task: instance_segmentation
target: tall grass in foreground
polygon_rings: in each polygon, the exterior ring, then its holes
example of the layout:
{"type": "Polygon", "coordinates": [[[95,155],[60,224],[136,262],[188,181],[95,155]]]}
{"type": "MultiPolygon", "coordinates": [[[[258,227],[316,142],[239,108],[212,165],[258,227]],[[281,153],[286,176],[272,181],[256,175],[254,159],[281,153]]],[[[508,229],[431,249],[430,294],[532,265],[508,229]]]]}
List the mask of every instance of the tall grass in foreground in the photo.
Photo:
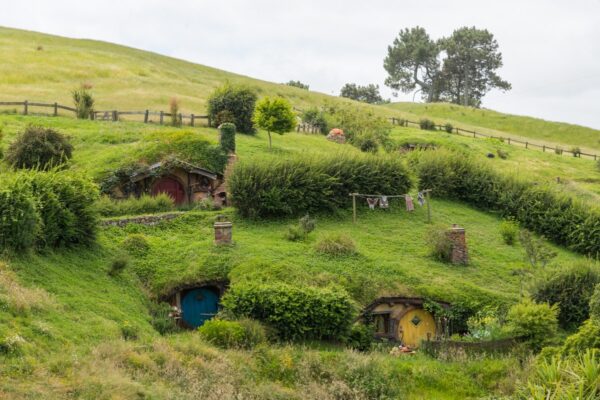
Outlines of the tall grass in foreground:
{"type": "Polygon", "coordinates": [[[95,206],[99,214],[105,217],[142,214],[171,211],[175,209],[175,205],[173,199],[166,194],[161,193],[155,196],[143,195],[138,198],[132,197],[126,199],[120,200],[113,199],[108,196],[103,196],[96,202],[95,206]]]}

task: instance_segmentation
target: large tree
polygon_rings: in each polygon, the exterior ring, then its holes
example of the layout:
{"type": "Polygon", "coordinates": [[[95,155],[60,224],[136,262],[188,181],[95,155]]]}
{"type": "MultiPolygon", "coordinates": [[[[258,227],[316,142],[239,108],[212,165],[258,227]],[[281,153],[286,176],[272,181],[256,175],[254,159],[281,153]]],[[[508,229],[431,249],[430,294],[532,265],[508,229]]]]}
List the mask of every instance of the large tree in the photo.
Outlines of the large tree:
{"type": "Polygon", "coordinates": [[[496,71],[502,66],[502,55],[498,49],[498,43],[490,32],[472,27],[465,27],[455,30],[450,37],[434,41],[429,37],[424,28],[416,27],[409,29],[403,29],[388,50],[388,54],[384,61],[384,67],[388,73],[385,84],[395,90],[400,90],[407,93],[419,88],[427,102],[444,101],[479,107],[483,96],[492,89],[510,90],[511,84],[500,78],[496,71]]]}
{"type": "Polygon", "coordinates": [[[395,90],[410,93],[418,87],[423,93],[423,97],[429,102],[436,101],[436,79],[439,73],[440,64],[438,60],[439,50],[438,44],[430,38],[424,28],[418,26],[413,28],[402,30],[391,46],[388,46],[388,54],[384,61],[384,67],[388,74],[384,84],[395,90]]]}
{"type": "Polygon", "coordinates": [[[502,55],[498,50],[499,46],[493,35],[489,31],[478,29],[474,27],[464,27],[454,31],[450,37],[440,40],[440,47],[446,54],[442,67],[443,85],[443,100],[467,106],[480,107],[483,96],[492,89],[511,90],[511,84],[500,77],[496,72],[503,65],[502,55]]]}

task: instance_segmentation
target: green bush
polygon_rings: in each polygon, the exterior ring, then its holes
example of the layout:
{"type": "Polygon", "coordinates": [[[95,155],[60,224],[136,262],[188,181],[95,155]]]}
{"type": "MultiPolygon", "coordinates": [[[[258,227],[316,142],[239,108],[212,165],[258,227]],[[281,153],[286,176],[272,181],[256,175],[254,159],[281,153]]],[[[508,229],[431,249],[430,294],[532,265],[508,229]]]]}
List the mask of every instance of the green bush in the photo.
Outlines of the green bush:
{"type": "Polygon", "coordinates": [[[538,351],[555,337],[557,332],[557,318],[558,310],[556,306],[551,306],[547,304],[538,304],[534,303],[530,300],[525,300],[520,303],[513,306],[509,309],[507,316],[507,328],[512,335],[523,339],[533,350],[538,351]]]}
{"type": "Polygon", "coordinates": [[[294,241],[305,240],[311,232],[315,230],[316,224],[316,220],[312,218],[308,214],[301,218],[300,218],[297,226],[289,226],[287,231],[285,235],[285,238],[290,241],[294,241]]]}
{"type": "Polygon", "coordinates": [[[8,175],[6,174],[0,174],[2,184],[0,187],[0,249],[6,249],[16,251],[26,250],[32,247],[36,241],[40,227],[40,217],[36,207],[36,203],[31,191],[29,183],[23,178],[23,174],[8,175]]]}
{"type": "Polygon", "coordinates": [[[448,133],[452,133],[454,129],[453,125],[449,123],[446,123],[444,126],[445,131],[448,133]]]}
{"type": "MultiPolygon", "coordinates": [[[[217,122],[217,115],[223,111],[229,111],[235,120],[228,122],[233,122],[239,132],[247,134],[254,134],[255,130],[252,118],[253,117],[255,105],[257,97],[254,91],[247,87],[241,86],[237,86],[227,83],[218,88],[209,96],[208,103],[208,113],[211,120],[217,122]]],[[[225,122],[221,120],[220,123],[225,122]]]]}
{"type": "Polygon", "coordinates": [[[130,234],[122,241],[122,247],[130,254],[134,256],[143,257],[148,253],[150,249],[150,245],[145,235],[141,234],[130,234]]]}
{"type": "Polygon", "coordinates": [[[578,147],[572,147],[570,151],[572,153],[573,157],[581,157],[581,152],[582,152],[580,148],[578,147]]]}
{"type": "Polygon", "coordinates": [[[431,120],[427,119],[422,119],[419,121],[419,125],[420,129],[425,130],[435,130],[436,128],[435,122],[431,120]]]}
{"type": "Polygon", "coordinates": [[[595,287],[594,291],[590,299],[589,305],[590,313],[590,317],[595,320],[600,321],[600,283],[598,283],[595,287]]]}
{"type": "Polygon", "coordinates": [[[363,324],[356,324],[352,326],[352,327],[346,341],[346,345],[351,348],[358,351],[365,352],[370,351],[372,347],[374,339],[374,330],[372,326],[363,324]]]}
{"type": "Polygon", "coordinates": [[[557,146],[554,151],[555,151],[555,154],[560,155],[562,155],[564,150],[561,147],[557,146]]]}
{"type": "Polygon", "coordinates": [[[318,129],[321,134],[327,134],[329,130],[328,122],[325,113],[317,108],[313,107],[308,109],[302,113],[301,118],[302,122],[318,129]]]}
{"type": "Polygon", "coordinates": [[[427,245],[428,244],[431,257],[438,261],[445,262],[450,262],[452,253],[453,246],[452,242],[448,236],[446,228],[438,226],[430,228],[427,232],[426,241],[427,245]]]}
{"type": "Polygon", "coordinates": [[[233,203],[243,216],[257,218],[291,216],[303,213],[330,212],[351,206],[350,193],[380,193],[384,194],[405,193],[411,188],[411,179],[401,160],[395,157],[381,156],[341,154],[335,157],[307,158],[295,158],[271,160],[255,160],[248,162],[238,162],[229,180],[229,186],[233,203]]]}
{"type": "Polygon", "coordinates": [[[566,339],[562,349],[563,354],[568,355],[578,354],[590,349],[600,349],[600,322],[596,320],[590,319],[580,326],[577,332],[571,335],[566,339]]]}
{"type": "Polygon", "coordinates": [[[348,235],[341,233],[331,233],[333,234],[328,234],[319,239],[315,246],[315,250],[320,253],[338,257],[354,255],[357,254],[356,246],[354,240],[348,235]]]}
{"type": "Polygon", "coordinates": [[[86,84],[82,84],[79,88],[72,91],[72,96],[74,103],[76,111],[76,115],[78,119],[88,119],[92,116],[94,109],[94,105],[95,101],[90,91],[91,88],[92,87],[86,84]]]}
{"type": "Polygon", "coordinates": [[[120,328],[123,339],[128,340],[134,340],[138,339],[139,335],[139,328],[128,321],[125,321],[121,323],[120,328]]]}
{"type": "Polygon", "coordinates": [[[304,233],[300,227],[298,226],[293,225],[289,226],[284,236],[288,241],[299,241],[305,239],[305,237],[304,233]]]}
{"type": "Polygon", "coordinates": [[[354,308],[350,298],[346,292],[340,289],[328,288],[298,287],[280,283],[259,285],[255,284],[241,284],[235,285],[222,297],[222,304],[225,310],[239,317],[248,317],[262,322],[272,327],[280,338],[284,340],[319,339],[338,339],[347,335],[354,316],[354,308]]]}
{"type": "Polygon", "coordinates": [[[259,344],[266,342],[266,334],[265,330],[258,322],[247,319],[236,321],[231,321],[216,319],[212,319],[204,323],[198,330],[203,339],[219,347],[226,348],[249,349],[254,347],[259,344]]]}
{"type": "Polygon", "coordinates": [[[235,153],[236,147],[235,138],[236,130],[236,126],[232,123],[224,123],[219,125],[220,137],[220,145],[222,150],[227,154],[231,153],[235,153]]]}
{"type": "Polygon", "coordinates": [[[108,274],[111,276],[116,276],[122,273],[128,265],[129,263],[129,258],[125,255],[119,255],[116,257],[111,261],[108,274]]]}
{"type": "Polygon", "coordinates": [[[575,251],[596,258],[600,257],[600,236],[597,230],[600,223],[600,211],[567,195],[558,192],[549,186],[532,184],[499,174],[483,163],[474,160],[464,153],[438,150],[418,153],[413,160],[416,164],[418,172],[420,189],[432,189],[432,195],[463,201],[481,209],[499,211],[506,217],[512,217],[524,227],[532,230],[559,244],[568,246],[575,251]]]}
{"type": "Polygon", "coordinates": [[[171,126],[176,127],[181,126],[182,124],[182,119],[180,118],[179,107],[180,109],[179,101],[176,97],[172,97],[169,103],[170,112],[171,126]]]}
{"type": "Polygon", "coordinates": [[[16,169],[32,169],[47,170],[58,167],[64,166],[72,156],[72,152],[73,148],[66,137],[54,129],[30,125],[22,132],[17,137],[9,146],[6,155],[6,159],[11,166],[16,169]]]}
{"type": "Polygon", "coordinates": [[[155,196],[143,195],[138,198],[134,197],[130,197],[126,199],[120,200],[113,199],[105,195],[100,197],[98,201],[95,203],[95,207],[100,215],[107,217],[113,216],[134,215],[154,213],[171,211],[175,209],[175,205],[173,199],[165,193],[161,193],[155,196]]]}
{"type": "Polygon", "coordinates": [[[561,327],[565,329],[574,329],[590,317],[590,311],[589,306],[595,286],[600,282],[600,269],[590,264],[582,264],[580,263],[550,270],[542,274],[536,281],[531,290],[533,299],[538,302],[545,302],[553,305],[556,304],[559,310],[558,319],[561,327]]]}
{"type": "Polygon", "coordinates": [[[500,234],[505,244],[509,245],[513,245],[516,243],[519,232],[519,227],[517,223],[512,219],[504,219],[500,225],[500,234]]]}
{"type": "Polygon", "coordinates": [[[504,160],[508,159],[508,152],[505,151],[501,149],[497,149],[496,154],[497,152],[498,157],[504,160]]]}
{"type": "Polygon", "coordinates": [[[173,311],[172,306],[168,303],[164,302],[156,303],[152,302],[150,305],[149,313],[151,318],[150,322],[154,329],[162,335],[163,335],[175,332],[179,330],[174,318],[170,315],[173,311]]]}

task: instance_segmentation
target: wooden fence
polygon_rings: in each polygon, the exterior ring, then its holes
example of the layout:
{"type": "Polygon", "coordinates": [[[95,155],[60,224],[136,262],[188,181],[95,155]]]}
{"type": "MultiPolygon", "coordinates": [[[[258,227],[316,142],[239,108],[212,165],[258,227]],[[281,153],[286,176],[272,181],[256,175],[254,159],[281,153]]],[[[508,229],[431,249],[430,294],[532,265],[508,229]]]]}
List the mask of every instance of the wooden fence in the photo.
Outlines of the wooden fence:
{"type": "MultiPolygon", "coordinates": [[[[138,111],[105,110],[107,111],[95,111],[90,115],[90,119],[94,120],[115,121],[119,121],[125,116],[141,116],[144,123],[154,123],[165,124],[165,118],[171,119],[172,114],[162,111],[149,111],[151,110],[138,111]]],[[[55,103],[30,102],[26,100],[22,102],[0,102],[0,106],[6,106],[21,107],[23,116],[32,114],[31,107],[42,108],[49,108],[53,111],[45,115],[59,116],[59,110],[67,111],[76,114],[77,110],[75,108],[62,105],[55,103]]],[[[187,120],[190,126],[196,126],[196,121],[206,120],[206,126],[211,126],[211,121],[209,115],[193,114],[188,114],[178,113],[178,119],[181,124],[185,124],[187,120]]]]}
{"type": "MultiPolygon", "coordinates": [[[[569,150],[558,147],[554,147],[546,145],[542,145],[527,141],[518,140],[513,138],[500,136],[489,135],[474,131],[475,130],[468,130],[456,127],[453,127],[450,133],[454,133],[462,136],[487,138],[497,139],[505,143],[513,145],[519,145],[527,149],[540,149],[544,152],[549,151],[562,156],[563,153],[570,154],[575,157],[581,158],[582,156],[597,160],[600,158],[597,154],[591,154],[573,149],[569,150]]],[[[420,123],[403,119],[393,117],[388,119],[394,125],[403,126],[407,126],[411,125],[420,127],[420,123]]],[[[446,131],[446,127],[442,125],[433,125],[436,130],[446,131]]]]}

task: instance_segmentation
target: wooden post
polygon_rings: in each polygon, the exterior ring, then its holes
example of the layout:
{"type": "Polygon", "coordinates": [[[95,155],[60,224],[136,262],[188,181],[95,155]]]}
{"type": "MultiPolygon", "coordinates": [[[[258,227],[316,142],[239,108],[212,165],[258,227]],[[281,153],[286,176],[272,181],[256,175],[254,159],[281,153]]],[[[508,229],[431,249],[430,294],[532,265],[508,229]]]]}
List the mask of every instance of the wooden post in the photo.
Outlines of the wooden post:
{"type": "Polygon", "coordinates": [[[528,142],[525,142],[525,148],[528,149],[528,142]]]}
{"type": "Polygon", "coordinates": [[[112,115],[112,120],[116,122],[117,120],[118,122],[118,112],[117,110],[113,110],[112,115]]]}
{"type": "Polygon", "coordinates": [[[183,125],[183,117],[182,113],[179,113],[178,118],[179,118],[178,125],[183,125]]]}
{"type": "Polygon", "coordinates": [[[431,223],[431,207],[430,194],[430,190],[426,190],[427,209],[427,222],[430,223],[431,223]]]}
{"type": "Polygon", "coordinates": [[[58,104],[56,101],[54,104],[54,110],[53,114],[54,116],[58,116],[58,104]]]}
{"type": "Polygon", "coordinates": [[[191,114],[191,123],[190,123],[193,128],[194,126],[195,115],[193,114],[191,114]]]}
{"type": "Polygon", "coordinates": [[[476,133],[477,132],[473,131],[473,138],[476,138],[476,133]]]}
{"type": "Polygon", "coordinates": [[[210,127],[212,126],[210,114],[207,119],[208,126],[210,127]]]}
{"type": "Polygon", "coordinates": [[[147,109],[145,110],[144,119],[144,123],[148,123],[149,119],[149,110],[147,109]]]}
{"type": "Polygon", "coordinates": [[[543,152],[545,152],[546,148],[545,144],[544,146],[543,144],[543,152]]]}
{"type": "Polygon", "coordinates": [[[164,114],[164,112],[162,111],[160,111],[160,122],[159,122],[161,126],[163,124],[164,114]]]}
{"type": "Polygon", "coordinates": [[[354,193],[352,194],[353,210],[353,223],[356,224],[357,217],[356,204],[356,193],[354,193]]]}
{"type": "Polygon", "coordinates": [[[24,102],[24,109],[23,113],[24,115],[28,115],[28,102],[26,99],[24,102]]]}
{"type": "Polygon", "coordinates": [[[94,111],[93,110],[90,114],[90,116],[91,120],[95,120],[96,112],[94,111]]]}
{"type": "Polygon", "coordinates": [[[510,137],[506,139],[508,139],[508,144],[511,144],[511,138],[510,137]]]}

